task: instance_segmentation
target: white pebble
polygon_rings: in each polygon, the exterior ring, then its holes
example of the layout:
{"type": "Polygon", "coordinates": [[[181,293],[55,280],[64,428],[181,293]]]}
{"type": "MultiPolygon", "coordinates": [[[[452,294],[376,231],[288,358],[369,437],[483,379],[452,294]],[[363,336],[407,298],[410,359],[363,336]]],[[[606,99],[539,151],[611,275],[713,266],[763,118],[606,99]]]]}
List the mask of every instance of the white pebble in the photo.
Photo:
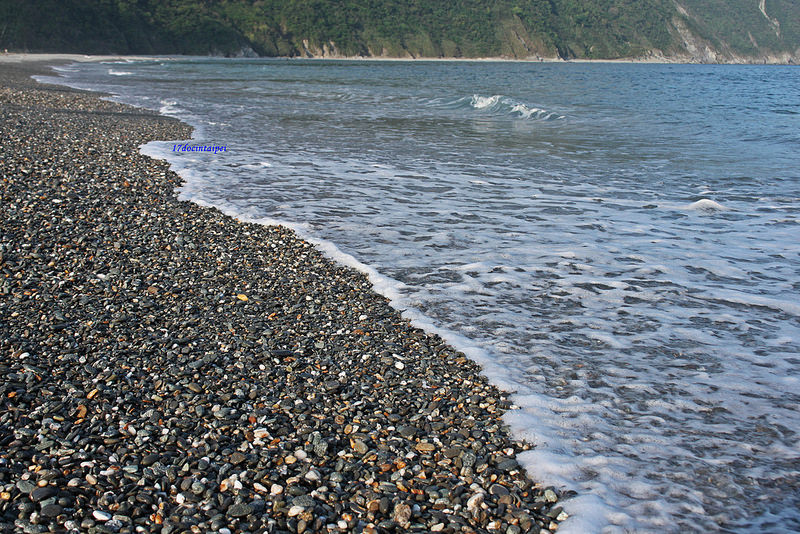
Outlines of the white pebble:
{"type": "Polygon", "coordinates": [[[284,489],[282,485],[276,484],[272,484],[271,488],[270,489],[270,493],[273,495],[277,495],[282,493],[284,489]]]}
{"type": "Polygon", "coordinates": [[[290,517],[294,517],[300,514],[305,511],[305,508],[301,506],[293,505],[289,510],[287,514],[290,517]]]}
{"type": "Polygon", "coordinates": [[[96,520],[101,521],[109,521],[112,517],[112,515],[104,511],[99,510],[95,510],[94,512],[93,510],[93,516],[96,520]]]}
{"type": "Polygon", "coordinates": [[[477,493],[471,497],[467,502],[467,508],[470,512],[474,512],[478,510],[484,500],[484,493],[477,493]]]}

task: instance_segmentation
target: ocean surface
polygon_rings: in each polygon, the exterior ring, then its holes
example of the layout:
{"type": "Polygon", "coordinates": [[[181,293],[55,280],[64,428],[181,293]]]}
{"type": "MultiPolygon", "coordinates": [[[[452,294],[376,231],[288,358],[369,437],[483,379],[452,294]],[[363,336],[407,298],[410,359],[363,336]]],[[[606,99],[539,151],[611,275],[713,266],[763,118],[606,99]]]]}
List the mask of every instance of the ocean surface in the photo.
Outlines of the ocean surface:
{"type": "Polygon", "coordinates": [[[800,67],[470,62],[373,62],[172,58],[119,63],[87,63],[60,67],[58,83],[113,93],[118,100],[181,118],[197,128],[190,145],[225,145],[226,152],[181,152],[170,142],[149,143],[144,153],[168,160],[186,180],[180,196],[248,220],[286,223],[339,260],[368,272],[377,288],[418,324],[441,334],[481,363],[493,382],[515,393],[511,400],[520,408],[505,416],[515,433],[536,445],[520,458],[533,478],[579,494],[564,504],[571,516],[558,532],[800,532],[800,67]]]}

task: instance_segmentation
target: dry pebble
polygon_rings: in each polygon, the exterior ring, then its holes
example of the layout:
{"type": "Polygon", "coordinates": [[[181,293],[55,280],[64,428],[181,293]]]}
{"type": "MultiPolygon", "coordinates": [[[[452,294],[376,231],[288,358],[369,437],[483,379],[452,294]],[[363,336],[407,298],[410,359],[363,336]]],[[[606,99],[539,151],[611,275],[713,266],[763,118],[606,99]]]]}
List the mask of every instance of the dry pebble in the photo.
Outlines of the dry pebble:
{"type": "Polygon", "coordinates": [[[481,376],[479,367],[437,337],[411,327],[371,286],[365,276],[331,262],[287,228],[243,224],[213,210],[176,200],[180,179],[163,163],[138,154],[138,146],[153,139],[189,139],[192,130],[178,121],[99,99],[96,95],[32,82],[30,74],[47,71],[44,66],[2,64],[0,72],[0,368],[0,532],[276,532],[551,532],[565,515],[556,505],[559,494],[530,480],[513,457],[530,446],[510,437],[500,415],[511,406],[507,398],[481,376]]]}

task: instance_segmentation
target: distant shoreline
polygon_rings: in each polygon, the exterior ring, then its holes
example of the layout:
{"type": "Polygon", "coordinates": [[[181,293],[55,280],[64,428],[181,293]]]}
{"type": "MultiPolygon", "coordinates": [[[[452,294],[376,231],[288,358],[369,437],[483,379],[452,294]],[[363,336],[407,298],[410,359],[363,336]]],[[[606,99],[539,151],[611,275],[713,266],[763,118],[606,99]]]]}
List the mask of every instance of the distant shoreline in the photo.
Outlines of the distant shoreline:
{"type": "MultiPolygon", "coordinates": [[[[660,56],[649,58],[589,59],[529,58],[524,59],[496,57],[467,58],[391,57],[365,56],[339,57],[317,57],[262,56],[253,58],[239,57],[231,57],[226,59],[282,59],[289,61],[303,60],[320,61],[343,61],[386,62],[390,61],[403,62],[497,62],[520,63],[548,63],[567,64],[571,63],[602,64],[606,63],[617,64],[669,64],[714,65],[756,65],[797,66],[798,64],[790,61],[758,62],[752,61],[730,62],[710,62],[696,61],[691,58],[672,58],[660,56]]],[[[0,63],[48,62],[59,61],[86,62],[99,62],[121,60],[151,60],[155,59],[172,60],[183,58],[208,58],[225,59],[223,56],[137,55],[97,55],[46,53],[23,53],[13,52],[6,54],[0,54],[0,63]]]]}

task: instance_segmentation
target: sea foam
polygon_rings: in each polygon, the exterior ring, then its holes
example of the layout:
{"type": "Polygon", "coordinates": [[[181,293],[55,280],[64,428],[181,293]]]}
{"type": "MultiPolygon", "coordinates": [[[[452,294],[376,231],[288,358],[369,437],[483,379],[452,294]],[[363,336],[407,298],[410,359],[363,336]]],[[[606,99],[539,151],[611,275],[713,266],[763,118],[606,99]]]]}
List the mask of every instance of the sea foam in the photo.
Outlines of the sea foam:
{"type": "MultiPolygon", "coordinates": [[[[685,70],[647,65],[646,72],[623,66],[546,66],[482,65],[474,68],[402,64],[338,67],[300,62],[257,62],[259,69],[195,60],[124,68],[152,77],[145,87],[132,76],[110,77],[105,66],[82,66],[83,84],[112,87],[130,101],[147,96],[203,129],[195,132],[196,141],[237,147],[222,156],[162,154],[185,179],[180,198],[215,206],[246,221],[281,222],[317,243],[328,255],[365,273],[415,324],[440,334],[479,362],[492,381],[511,392],[516,408],[505,416],[516,435],[527,438],[536,447],[519,458],[535,479],[579,494],[563,503],[570,516],[559,532],[654,532],[709,530],[789,532],[800,528],[793,465],[798,457],[797,354],[800,349],[796,230],[800,224],[797,153],[780,144],[743,141],[753,129],[771,128],[770,137],[796,131],[787,123],[778,127],[758,113],[717,116],[700,94],[723,94],[725,110],[742,110],[738,92],[697,91],[698,78],[685,70]],[[556,110],[565,120],[538,121],[540,110],[556,110]],[[753,176],[747,179],[712,179],[708,176],[753,176]],[[315,96],[352,94],[350,99],[315,96]],[[176,76],[185,80],[176,95],[176,76]],[[219,82],[195,84],[198,77],[219,82]],[[438,80],[438,68],[451,74],[438,80]]],[[[759,68],[703,69],[702,85],[733,75],[755,91],[747,95],[747,109],[770,109],[769,96],[786,93],[782,77],[759,76],[759,68]]]]}

